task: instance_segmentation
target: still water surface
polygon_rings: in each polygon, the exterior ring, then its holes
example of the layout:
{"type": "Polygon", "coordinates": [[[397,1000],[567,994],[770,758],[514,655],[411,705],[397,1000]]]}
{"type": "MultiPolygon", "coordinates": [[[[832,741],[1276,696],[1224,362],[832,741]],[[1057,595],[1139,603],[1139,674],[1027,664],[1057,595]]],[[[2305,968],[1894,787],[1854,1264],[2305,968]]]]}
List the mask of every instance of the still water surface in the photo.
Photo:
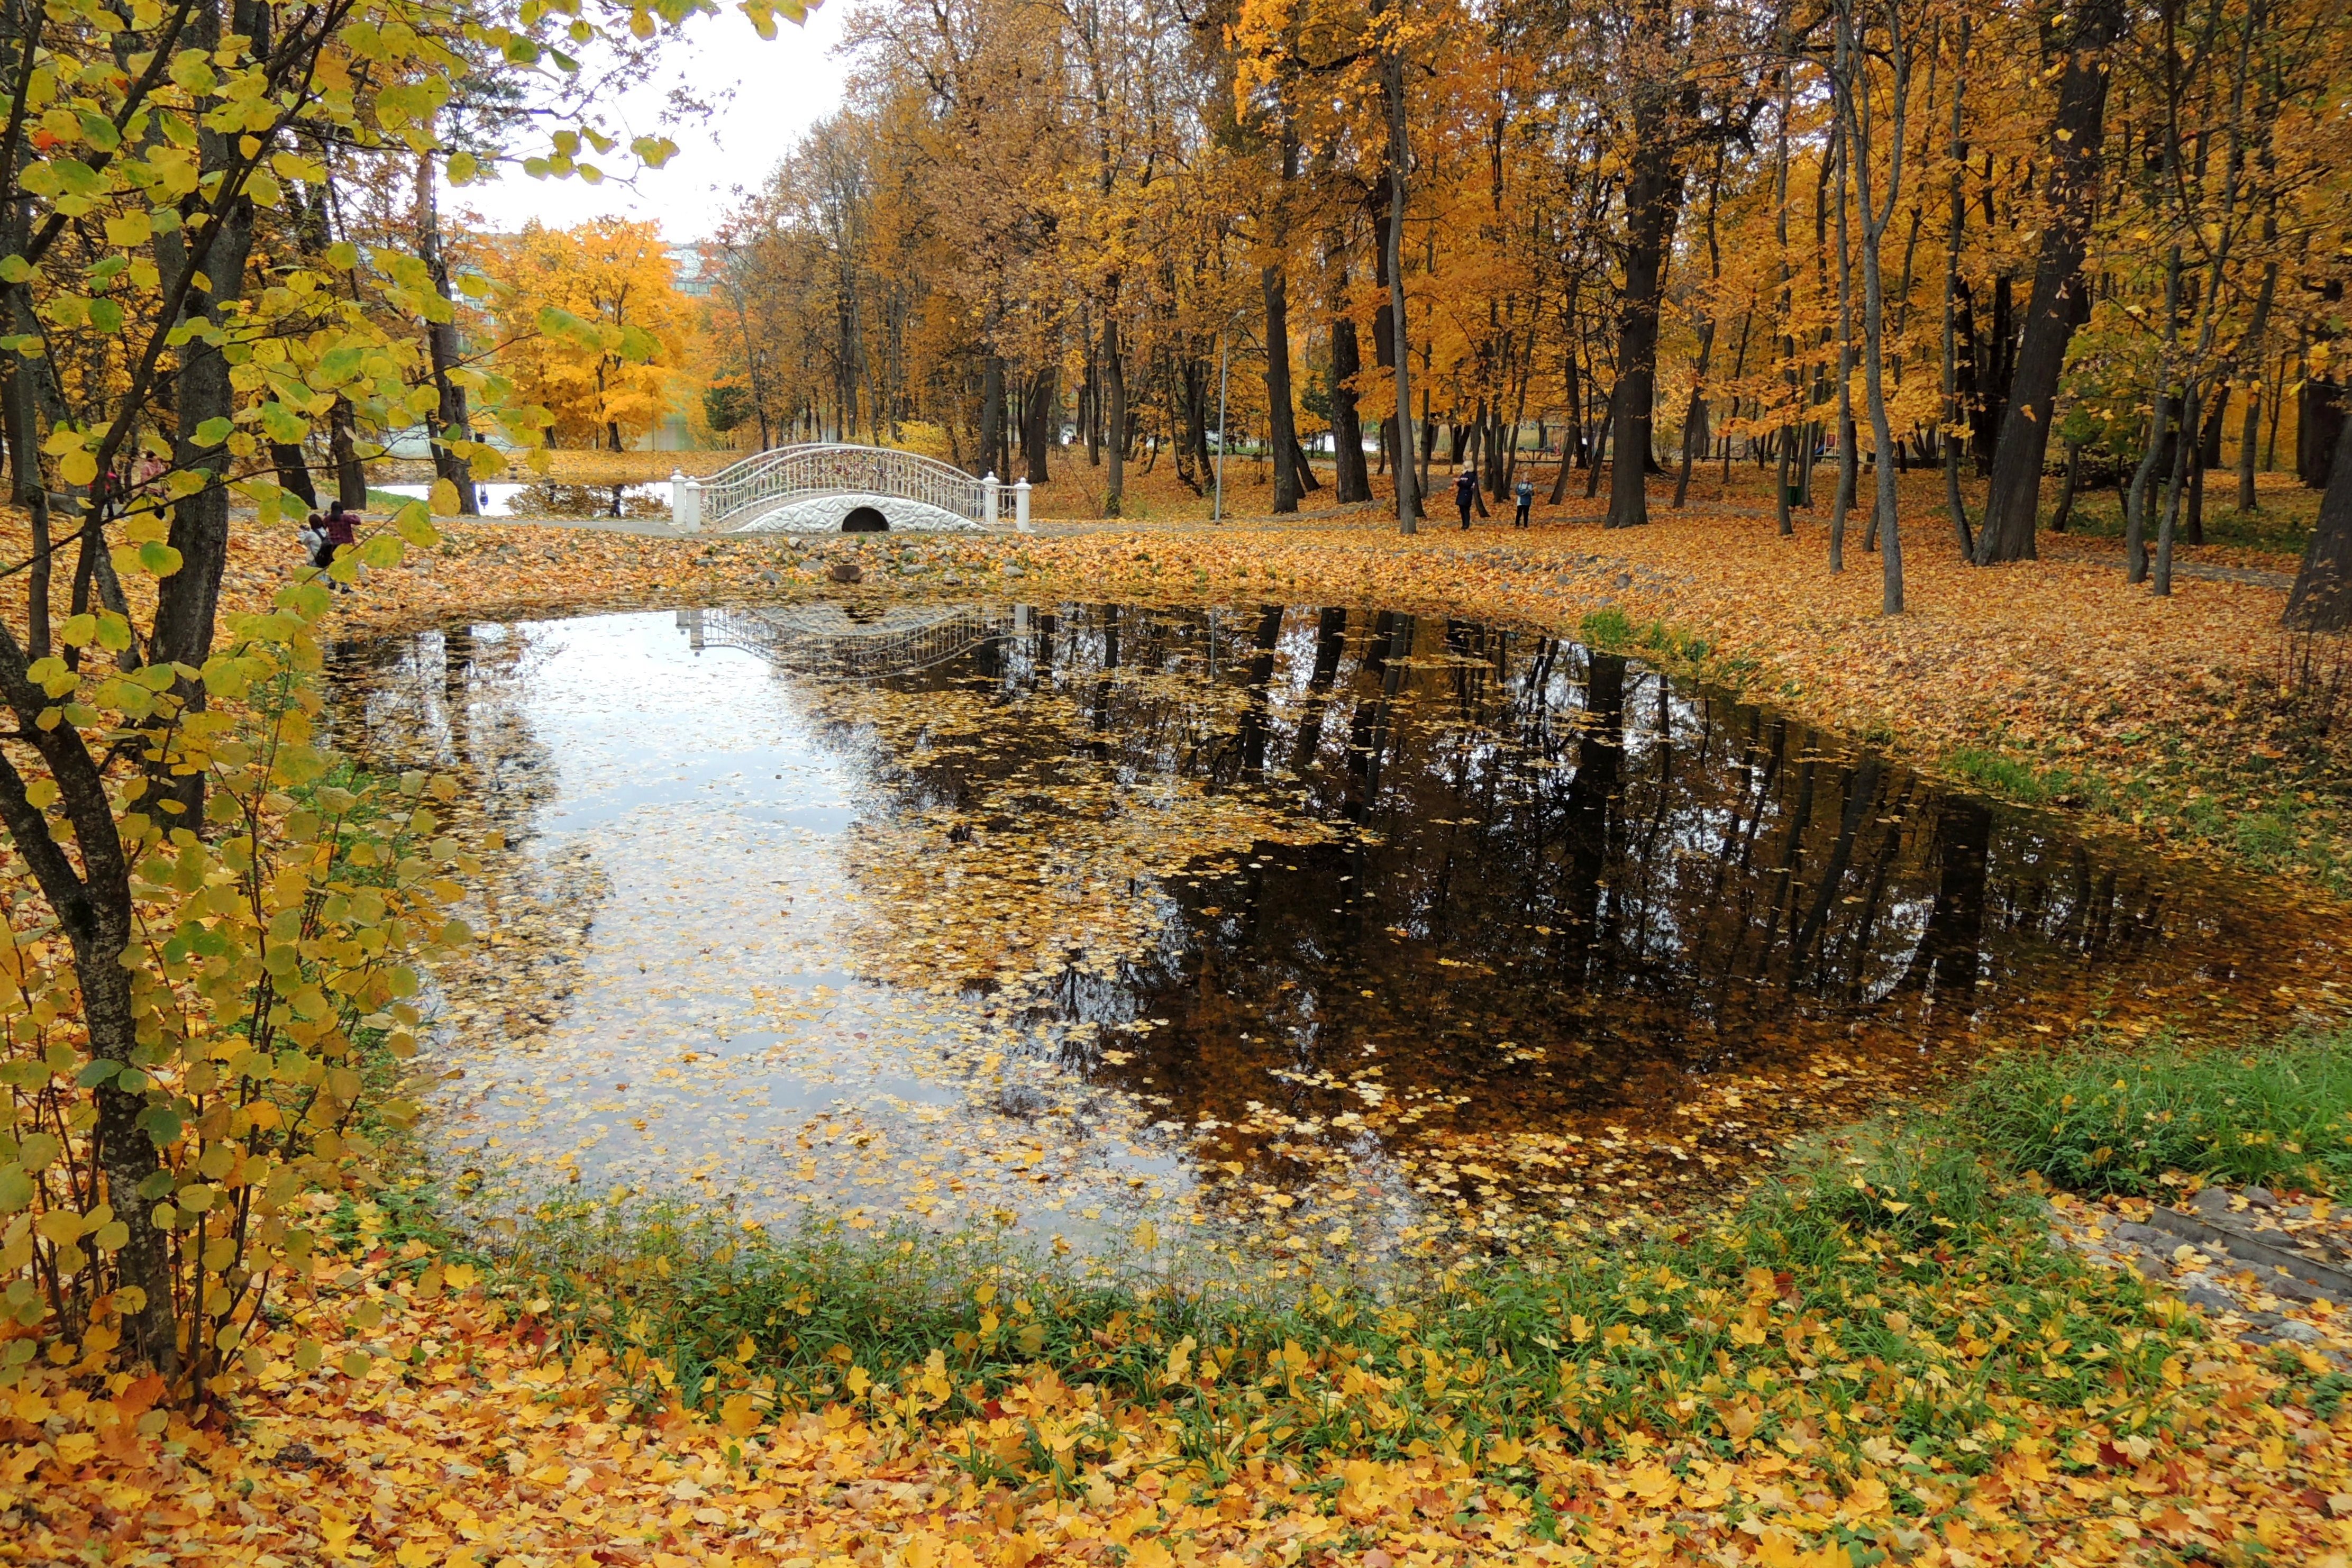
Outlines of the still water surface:
{"type": "Polygon", "coordinates": [[[502,833],[478,915],[489,939],[441,981],[435,1141],[454,1174],[488,1204],[547,1189],[688,1191],[761,1221],[994,1223],[1084,1246],[1150,1219],[1162,1235],[1329,1258],[1402,1246],[1484,1246],[1690,1198],[1737,1177],[1790,1134],[1927,1085],[1985,1048],[2062,1035],[2095,1013],[2134,1031],[2176,1017],[2212,1027],[2322,998],[2337,954],[2243,888],[2078,840],[2053,818],[1987,805],[1790,720],[1555,638],[1356,608],[819,605],[465,627],[348,647],[340,654],[341,742],[375,762],[454,770],[471,834],[502,833]]]}

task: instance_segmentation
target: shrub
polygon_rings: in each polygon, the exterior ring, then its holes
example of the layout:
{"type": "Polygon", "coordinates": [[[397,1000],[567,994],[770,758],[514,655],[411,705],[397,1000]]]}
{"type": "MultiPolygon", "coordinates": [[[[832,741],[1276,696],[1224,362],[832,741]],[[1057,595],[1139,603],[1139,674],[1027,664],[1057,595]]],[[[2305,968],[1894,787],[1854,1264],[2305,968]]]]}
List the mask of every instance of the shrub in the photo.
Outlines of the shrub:
{"type": "MultiPolygon", "coordinates": [[[[390,781],[351,773],[315,743],[320,651],[311,628],[327,598],[322,584],[289,588],[278,613],[239,618],[231,644],[205,668],[213,706],[181,719],[165,756],[179,776],[202,775],[202,835],[150,794],[151,776],[133,773],[73,819],[88,840],[110,825],[124,872],[129,1013],[113,1043],[83,1013],[89,971],[26,866],[23,837],[12,834],[8,934],[0,954],[0,1388],[44,1347],[54,1361],[152,1365],[186,1398],[222,1392],[242,1359],[241,1342],[277,1269],[303,1264],[315,1238],[306,1195],[341,1182],[345,1159],[366,1152],[361,1114],[397,1125],[408,1109],[365,1088],[373,1066],[413,1050],[416,955],[467,934],[444,909],[457,891],[441,868],[457,852],[437,833],[425,774],[390,781]]],[[[44,778],[25,792],[36,809],[59,801],[59,788],[44,778]]]]}

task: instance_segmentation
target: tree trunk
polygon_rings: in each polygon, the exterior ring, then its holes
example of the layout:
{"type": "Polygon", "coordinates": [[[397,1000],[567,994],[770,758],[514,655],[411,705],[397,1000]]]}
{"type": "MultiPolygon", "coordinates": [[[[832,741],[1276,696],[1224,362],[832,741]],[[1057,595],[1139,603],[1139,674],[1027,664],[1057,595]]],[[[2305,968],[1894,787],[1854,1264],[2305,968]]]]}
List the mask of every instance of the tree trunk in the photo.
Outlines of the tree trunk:
{"type": "Polygon", "coordinates": [[[307,510],[317,510],[319,503],[315,486],[310,472],[306,455],[300,446],[293,443],[271,442],[269,447],[272,463],[281,487],[297,497],[307,510]]]}
{"type": "MultiPolygon", "coordinates": [[[[1374,186],[1369,204],[1374,242],[1375,282],[1379,294],[1373,325],[1375,362],[1379,367],[1393,374],[1397,359],[1399,310],[1395,300],[1402,289],[1391,287],[1392,274],[1388,221],[1397,184],[1384,172],[1374,186]]],[[[1383,473],[1391,472],[1405,458],[1407,437],[1393,409],[1382,415],[1380,428],[1380,452],[1383,473]]]]}
{"type": "Polygon", "coordinates": [[[1573,460],[1580,445],[1582,418],[1580,400],[1581,395],[1577,355],[1571,343],[1564,367],[1564,397],[1570,418],[1561,430],[1559,458],[1549,500],[1549,506],[1558,507],[1562,503],[1573,460]]]}
{"type": "Polygon", "coordinates": [[[2339,421],[2329,476],[2311,537],[2284,613],[2284,624],[2293,630],[2338,632],[2352,628],[2352,420],[2339,421]]]}
{"type": "MultiPolygon", "coordinates": [[[[1618,381],[1612,401],[1615,454],[1606,528],[1642,526],[1647,522],[1645,473],[1650,464],[1659,322],[1667,260],[1683,193],[1683,173],[1672,126],[1677,111],[1677,89],[1664,82],[1650,82],[1635,88],[1633,127],[1635,150],[1624,197],[1629,237],[1624,255],[1624,289],[1619,324],[1618,381]]],[[[1696,86],[1679,89],[1679,97],[1695,95],[1696,86]]]]}
{"type": "MultiPolygon", "coordinates": [[[[462,356],[455,319],[437,320],[429,315],[425,324],[431,374],[437,397],[436,426],[427,432],[436,478],[449,481],[458,493],[460,516],[479,516],[479,504],[469,462],[446,444],[448,438],[469,439],[470,429],[466,390],[449,375],[462,356]]],[[[419,156],[419,244],[434,289],[444,302],[450,297],[449,272],[441,247],[437,224],[436,181],[432,153],[419,156]]]]}
{"type": "Polygon", "coordinates": [[[1965,413],[1958,395],[1957,311],[1959,289],[1959,255],[1967,218],[1963,180],[1968,144],[1962,132],[1967,65],[1972,25],[1965,13],[1960,17],[1948,152],[1951,167],[1948,186],[1948,248],[1945,282],[1942,348],[1942,387],[1945,426],[1940,437],[1946,507],[1962,561],[1973,561],[1974,542],[1959,480],[1961,435],[1965,413]]]}
{"type": "MultiPolygon", "coordinates": [[[[230,457],[226,446],[200,446],[194,434],[209,420],[228,421],[239,402],[229,364],[219,344],[194,336],[184,345],[176,384],[178,435],[176,458],[181,469],[206,473],[211,482],[175,505],[167,542],[181,554],[181,568],[159,582],[148,662],[200,668],[211,649],[228,544],[230,457]]],[[[254,208],[249,199],[238,198],[203,231],[200,269],[212,287],[190,292],[182,320],[226,324],[242,296],[254,230],[254,208]]],[[[201,769],[175,775],[165,762],[151,765],[151,792],[181,808],[164,820],[201,831],[205,773],[201,769]]],[[[205,707],[204,682],[182,679],[173,688],[190,713],[205,707]]],[[[224,145],[205,161],[226,166],[233,154],[224,145]]]]}
{"type": "Polygon", "coordinates": [[[1832,155],[1838,166],[1834,192],[1837,207],[1835,222],[1838,285],[1837,306],[1836,414],[1839,447],[1838,471],[1832,509],[1829,542],[1829,569],[1834,574],[1843,570],[1843,543],[1848,516],[1854,502],[1858,470],[1857,438],[1852,405],[1851,387],[1853,355],[1852,282],[1853,260],[1850,237],[1848,187],[1853,159],[1843,116],[1840,117],[1832,135],[1832,155]]]}
{"type": "Polygon", "coordinates": [[[1034,487],[1049,482],[1048,454],[1058,423],[1057,362],[1050,357],[1034,373],[1025,398],[1024,440],[1028,482],[1034,487]]]}
{"type": "Polygon", "coordinates": [[[2135,585],[2146,580],[2148,567],[2146,522],[2147,495],[2167,446],[2174,414],[2172,380],[2178,346],[2181,264],[2180,249],[2175,245],[2168,254],[2164,299],[2164,331],[2147,446],[2131,480],[2126,501],[2125,549],[2127,580],[2135,585]]]}
{"type": "Polygon", "coordinates": [[[1287,338],[1286,278],[1282,265],[1276,264],[1261,268],[1261,279],[1265,315],[1265,383],[1269,413],[1269,440],[1273,469],[1272,512],[1278,514],[1297,512],[1301,489],[1297,461],[1296,418],[1292,397],[1290,354],[1287,338]]]}
{"type": "Polygon", "coordinates": [[[1000,355],[991,353],[984,356],[982,375],[981,425],[977,458],[985,473],[997,473],[1000,450],[1003,436],[1003,362],[1000,355]]]}
{"type": "MultiPolygon", "coordinates": [[[[2255,485],[2255,458],[2263,404],[2263,366],[2268,321],[2275,295],[2278,264],[2273,260],[2265,264],[2263,280],[2237,362],[2247,380],[2237,477],[2236,510],[2242,514],[2259,510],[2255,485]]],[[[2274,235],[2274,217],[2266,226],[2265,239],[2274,235]]]]}
{"type": "Polygon", "coordinates": [[[1106,318],[1102,335],[1103,375],[1108,403],[1106,440],[1108,470],[1103,513],[1108,518],[1123,515],[1125,468],[1129,437],[1127,384],[1116,315],[1106,318]]]}
{"type": "Polygon", "coordinates": [[[1372,495],[1362,446],[1356,380],[1361,370],[1360,347],[1354,321],[1345,307],[1348,279],[1344,267],[1338,271],[1333,298],[1337,302],[1332,321],[1331,420],[1335,452],[1335,498],[1341,505],[1370,500],[1372,495]]]}
{"type": "Polygon", "coordinates": [[[2071,439],[2065,442],[2066,460],[2060,495],[2054,510],[2051,526],[2053,531],[2063,533],[2067,531],[2076,491],[2080,463],[2081,443],[2071,439]]]}
{"type": "MultiPolygon", "coordinates": [[[[1843,96],[1855,194],[1861,224],[1865,397],[1874,434],[1875,487],[1874,528],[1879,537],[1883,573],[1883,615],[1901,615],[1906,608],[1895,468],[1891,459],[1894,440],[1885,386],[1886,353],[1883,254],[1885,232],[1900,201],[1908,88],[1908,58],[1902,38],[1891,37],[1886,53],[1892,84],[1887,101],[1891,154],[1884,205],[1874,196],[1872,146],[1874,120],[1867,79],[1858,80],[1843,96]]],[[[1864,76],[1863,56],[1852,29],[1850,9],[1840,9],[1840,43],[1853,78],[1864,76]]],[[[1851,472],[1854,460],[1850,453],[1845,466],[1851,472]]]]}
{"type": "Polygon", "coordinates": [[[1975,557],[1979,564],[2033,558],[2040,485],[2058,383],[2077,315],[2073,296],[2085,286],[2081,272],[2095,203],[2109,76],[2104,52],[2122,36],[2125,25],[2123,0],[2084,0],[2076,15],[2053,126],[2049,210],[2042,233],[2033,287],[1995,450],[1991,483],[1975,557]]]}
{"type": "Polygon", "coordinates": [[[2331,376],[2313,374],[2305,379],[2298,394],[2297,475],[2307,488],[2325,490],[2331,487],[2336,454],[2341,449],[2340,432],[2347,424],[2344,386],[2331,376]]]}
{"type": "Polygon", "coordinates": [[[1412,425],[1407,308],[1402,276],[1402,243],[1408,200],[1407,174],[1410,149],[1407,129],[1402,56],[1392,49],[1381,58],[1381,78],[1388,119],[1389,207],[1383,245],[1391,323],[1395,406],[1396,461],[1393,468],[1400,532],[1414,534],[1422,510],[1409,446],[1412,425]]]}
{"type": "MultiPolygon", "coordinates": [[[[1615,414],[1622,389],[1622,380],[1611,388],[1597,437],[1588,454],[1588,473],[1585,495],[1588,500],[1597,498],[1606,450],[1612,445],[1615,414]]],[[[1619,462],[1622,467],[1622,445],[1619,462]]]]}
{"type": "MultiPolygon", "coordinates": [[[[102,775],[74,725],[38,722],[51,699],[29,679],[26,654],[5,626],[0,625],[0,699],[12,711],[26,749],[38,754],[58,793],[58,805],[69,826],[76,857],[68,858],[42,810],[29,804],[26,781],[10,758],[0,753],[0,822],[45,896],[71,947],[89,1060],[121,1068],[145,1062],[137,1037],[130,970],[121,962],[134,937],[129,863],[102,775]]],[[[173,1378],[179,1367],[168,1241],[152,1219],[161,1163],[157,1145],[142,1121],[146,1098],[108,1077],[96,1082],[97,1121],[93,1130],[106,1185],[103,1196],[130,1234],[114,1259],[120,1279],[144,1298],[135,1308],[121,1295],[126,1340],[134,1355],[173,1378]]],[[[198,663],[210,652],[208,640],[197,653],[198,663]]]]}
{"type": "Polygon", "coordinates": [[[2185,491],[2189,488],[2197,459],[2196,437],[2199,426],[2200,384],[2192,377],[2187,388],[2182,406],[2179,434],[2172,444],[2171,462],[2155,557],[2151,593],[2157,596],[2169,596],[2171,592],[2172,564],[2177,525],[2180,515],[2185,491]]]}
{"type": "Polygon", "coordinates": [[[362,513],[366,509],[367,487],[364,465],[357,455],[355,415],[348,400],[338,394],[330,415],[330,447],[336,473],[338,499],[346,510],[362,513]]]}

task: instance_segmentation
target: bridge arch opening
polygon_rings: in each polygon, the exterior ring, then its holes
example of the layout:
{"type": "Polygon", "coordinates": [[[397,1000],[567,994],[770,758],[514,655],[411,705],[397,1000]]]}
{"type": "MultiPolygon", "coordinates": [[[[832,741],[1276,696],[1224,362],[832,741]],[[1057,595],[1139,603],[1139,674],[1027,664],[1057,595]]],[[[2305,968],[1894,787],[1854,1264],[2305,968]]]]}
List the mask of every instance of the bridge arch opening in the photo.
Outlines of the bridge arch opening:
{"type": "Polygon", "coordinates": [[[868,533],[888,531],[888,521],[879,510],[871,506],[861,505],[850,510],[843,519],[840,531],[845,533],[868,533]]]}

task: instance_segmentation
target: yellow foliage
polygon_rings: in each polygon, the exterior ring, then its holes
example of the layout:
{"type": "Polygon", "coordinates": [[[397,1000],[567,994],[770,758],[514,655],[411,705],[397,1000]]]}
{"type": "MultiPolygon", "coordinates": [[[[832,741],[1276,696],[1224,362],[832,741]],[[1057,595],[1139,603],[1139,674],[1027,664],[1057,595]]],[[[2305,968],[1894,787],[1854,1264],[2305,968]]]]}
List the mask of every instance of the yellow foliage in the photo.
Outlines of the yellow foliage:
{"type": "Polygon", "coordinates": [[[518,397],[548,410],[555,441],[621,451],[630,437],[647,433],[676,410],[695,349],[698,319],[693,302],[676,289],[674,268],[656,225],[606,218],[563,230],[530,224],[503,246],[499,260],[508,288],[497,305],[501,344],[497,362],[513,381],[518,397]]]}

